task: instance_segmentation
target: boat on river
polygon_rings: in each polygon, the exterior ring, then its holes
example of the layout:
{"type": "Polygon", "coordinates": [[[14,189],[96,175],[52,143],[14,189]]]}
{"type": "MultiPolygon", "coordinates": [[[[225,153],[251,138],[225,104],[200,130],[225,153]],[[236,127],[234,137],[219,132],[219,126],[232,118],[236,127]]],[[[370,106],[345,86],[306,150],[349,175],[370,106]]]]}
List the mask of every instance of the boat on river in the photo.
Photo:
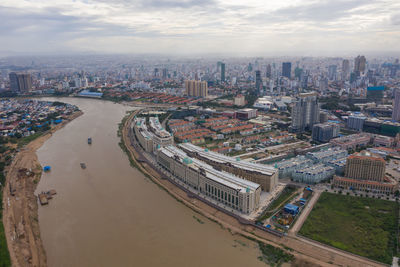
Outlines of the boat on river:
{"type": "Polygon", "coordinates": [[[82,169],[86,169],[86,164],[84,163],[80,163],[80,165],[82,169]]]}
{"type": "Polygon", "coordinates": [[[90,136],[88,139],[88,144],[92,144],[92,138],[90,136]]]}

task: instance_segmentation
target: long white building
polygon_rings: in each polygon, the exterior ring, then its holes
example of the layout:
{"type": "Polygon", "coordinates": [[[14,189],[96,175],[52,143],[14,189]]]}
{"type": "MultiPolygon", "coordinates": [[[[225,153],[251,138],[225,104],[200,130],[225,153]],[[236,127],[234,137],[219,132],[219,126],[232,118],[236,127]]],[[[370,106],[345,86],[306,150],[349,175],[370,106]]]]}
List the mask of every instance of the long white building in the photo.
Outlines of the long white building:
{"type": "Polygon", "coordinates": [[[260,185],[240,178],[236,176],[226,172],[216,170],[211,166],[201,161],[194,158],[190,158],[185,152],[174,146],[166,146],[157,150],[157,161],[162,167],[166,169],[182,182],[194,189],[202,196],[207,196],[223,204],[227,210],[233,209],[246,214],[250,213],[259,207],[261,189],[260,185]]]}
{"type": "Polygon", "coordinates": [[[242,161],[238,158],[230,157],[219,153],[213,152],[190,143],[184,143],[179,145],[188,155],[192,157],[197,158],[213,166],[218,169],[224,170],[242,178],[253,182],[261,185],[262,190],[269,192],[274,189],[278,182],[278,171],[274,168],[266,165],[242,161]]]}
{"type": "Polygon", "coordinates": [[[133,122],[131,126],[132,130],[135,134],[140,144],[146,152],[151,152],[155,153],[156,150],[161,147],[173,144],[173,136],[169,132],[162,128],[157,117],[149,117],[149,128],[146,122],[146,118],[142,117],[136,117],[133,122]]]}
{"type": "Polygon", "coordinates": [[[161,146],[165,146],[173,144],[173,135],[164,129],[159,121],[158,117],[150,117],[149,120],[149,126],[150,130],[154,133],[154,140],[153,140],[156,144],[157,145],[161,146]]]}
{"type": "Polygon", "coordinates": [[[139,142],[143,149],[147,152],[153,152],[154,147],[153,145],[153,141],[154,135],[150,132],[148,130],[146,124],[146,118],[140,117],[136,117],[138,118],[135,118],[131,126],[132,130],[135,134],[139,142]]]}

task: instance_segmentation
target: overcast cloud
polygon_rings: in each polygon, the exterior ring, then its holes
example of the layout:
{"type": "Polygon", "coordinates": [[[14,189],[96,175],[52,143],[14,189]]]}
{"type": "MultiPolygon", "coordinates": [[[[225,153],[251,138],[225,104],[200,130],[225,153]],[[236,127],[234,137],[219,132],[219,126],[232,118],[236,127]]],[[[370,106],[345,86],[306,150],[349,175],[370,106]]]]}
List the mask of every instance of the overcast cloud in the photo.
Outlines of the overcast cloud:
{"type": "Polygon", "coordinates": [[[45,54],[83,52],[112,53],[212,54],[219,53],[237,55],[312,55],[371,52],[398,52],[400,45],[400,0],[258,0],[70,0],[0,0],[0,51],[8,51],[27,54],[45,54]]]}

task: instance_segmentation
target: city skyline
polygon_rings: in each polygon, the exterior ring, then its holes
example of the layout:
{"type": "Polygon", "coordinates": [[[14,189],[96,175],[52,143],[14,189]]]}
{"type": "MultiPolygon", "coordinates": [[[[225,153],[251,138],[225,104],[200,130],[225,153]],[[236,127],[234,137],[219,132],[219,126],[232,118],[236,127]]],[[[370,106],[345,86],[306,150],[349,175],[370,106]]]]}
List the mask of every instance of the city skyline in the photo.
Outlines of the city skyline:
{"type": "Polygon", "coordinates": [[[126,1],[78,0],[74,1],[60,0],[54,1],[44,0],[32,2],[20,0],[16,1],[6,0],[0,4],[0,13],[6,23],[0,25],[3,41],[0,45],[0,55],[22,55],[86,53],[110,53],[145,54],[149,53],[179,55],[198,54],[216,54],[246,56],[292,55],[331,56],[341,55],[348,56],[361,53],[367,54],[390,54],[396,52],[396,45],[400,40],[400,15],[397,11],[400,7],[398,1],[283,1],[277,2],[208,0],[168,1],[126,1]]]}

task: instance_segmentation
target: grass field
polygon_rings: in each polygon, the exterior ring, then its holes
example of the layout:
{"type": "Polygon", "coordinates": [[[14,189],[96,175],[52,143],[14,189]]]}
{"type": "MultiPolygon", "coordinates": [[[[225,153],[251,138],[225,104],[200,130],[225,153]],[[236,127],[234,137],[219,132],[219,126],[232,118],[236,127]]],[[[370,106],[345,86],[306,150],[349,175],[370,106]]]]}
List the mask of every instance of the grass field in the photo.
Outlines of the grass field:
{"type": "Polygon", "coordinates": [[[388,264],[392,264],[392,257],[397,254],[397,247],[399,208],[398,203],[384,200],[356,197],[323,192],[300,231],[301,235],[346,251],[388,264]]]}
{"type": "MultiPolygon", "coordinates": [[[[4,229],[2,221],[2,207],[0,202],[0,266],[2,267],[6,267],[11,266],[11,261],[10,259],[8,250],[6,240],[4,229]]],[[[0,185],[0,201],[2,198],[2,192],[1,190],[3,189],[0,185]]]]}

